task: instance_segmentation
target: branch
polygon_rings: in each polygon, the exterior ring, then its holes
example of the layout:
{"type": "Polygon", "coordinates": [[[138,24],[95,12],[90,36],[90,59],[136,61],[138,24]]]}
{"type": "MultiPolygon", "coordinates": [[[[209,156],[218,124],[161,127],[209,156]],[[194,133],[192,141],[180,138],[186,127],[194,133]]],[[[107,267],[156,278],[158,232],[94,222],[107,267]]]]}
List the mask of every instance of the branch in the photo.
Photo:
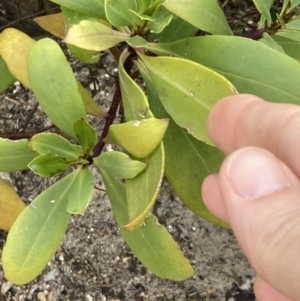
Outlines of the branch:
{"type": "Polygon", "coordinates": [[[94,155],[94,157],[96,157],[100,155],[105,145],[104,140],[105,137],[107,136],[110,125],[111,125],[116,117],[117,111],[118,108],[121,100],[121,91],[120,86],[119,79],[116,79],[116,89],[110,108],[108,112],[108,116],[106,120],[104,128],[102,132],[99,140],[93,151],[94,155]]]}

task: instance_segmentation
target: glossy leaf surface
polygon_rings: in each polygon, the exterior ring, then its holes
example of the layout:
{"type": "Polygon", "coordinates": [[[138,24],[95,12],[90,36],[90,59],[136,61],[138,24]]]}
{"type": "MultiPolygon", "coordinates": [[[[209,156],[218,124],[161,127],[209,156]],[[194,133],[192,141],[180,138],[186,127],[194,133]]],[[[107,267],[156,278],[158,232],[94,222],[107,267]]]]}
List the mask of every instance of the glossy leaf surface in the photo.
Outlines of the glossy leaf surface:
{"type": "MultiPolygon", "coordinates": [[[[193,276],[193,270],[187,258],[184,256],[179,247],[165,228],[158,224],[156,217],[151,216],[145,220],[145,224],[137,229],[130,232],[121,229],[122,234],[132,251],[137,257],[151,272],[160,277],[169,279],[175,281],[181,281],[193,276]]],[[[111,176],[106,172],[101,170],[102,175],[108,195],[112,205],[114,216],[119,226],[128,223],[128,218],[125,186],[111,176]]]]}
{"type": "Polygon", "coordinates": [[[80,95],[78,91],[77,83],[72,70],[67,60],[58,44],[50,39],[46,38],[36,42],[29,53],[28,64],[28,70],[33,92],[37,98],[42,108],[54,124],[58,126],[63,131],[72,137],[76,139],[76,137],[73,126],[74,122],[81,118],[86,118],[86,112],[80,95]]]}
{"type": "Polygon", "coordinates": [[[70,191],[68,196],[68,200],[66,208],[66,211],[72,214],[79,214],[83,215],[91,200],[93,195],[94,189],[94,178],[92,174],[87,167],[83,167],[79,169],[78,168],[76,177],[72,185],[72,189],[70,191]]]}
{"type": "Polygon", "coordinates": [[[60,5],[60,6],[68,8],[80,13],[98,17],[105,20],[106,19],[105,15],[104,6],[104,0],[89,0],[88,2],[80,0],[51,0],[51,1],[60,5]]]}
{"type": "Polygon", "coordinates": [[[76,160],[82,153],[78,148],[73,145],[67,140],[61,136],[57,134],[53,133],[42,133],[36,135],[32,137],[29,143],[30,148],[40,154],[50,154],[54,156],[58,156],[64,158],[68,160],[76,160]]]}
{"type": "Polygon", "coordinates": [[[108,134],[104,140],[106,144],[107,143],[119,145],[135,157],[140,158],[144,158],[150,155],[159,144],[161,141],[168,125],[168,119],[161,120],[153,118],[140,120],[131,121],[121,124],[114,124],[110,126],[108,134]]]}
{"type": "Polygon", "coordinates": [[[222,10],[218,4],[216,0],[185,0],[184,3],[180,0],[169,0],[162,3],[166,8],[176,15],[185,20],[194,26],[202,30],[212,34],[217,34],[232,35],[232,32],[229,26],[222,10]]]}
{"type": "Polygon", "coordinates": [[[98,157],[93,160],[97,167],[104,170],[113,176],[120,179],[127,179],[136,177],[140,173],[147,167],[146,163],[136,160],[131,159],[129,156],[121,152],[115,151],[111,152],[106,152],[102,154],[98,157]]]}
{"type": "Polygon", "coordinates": [[[65,37],[65,30],[64,19],[62,13],[55,13],[57,14],[52,14],[34,18],[34,21],[41,27],[53,35],[62,39],[65,37]]]}
{"type": "Polygon", "coordinates": [[[77,139],[79,142],[83,150],[84,154],[90,154],[97,142],[97,136],[95,131],[87,121],[83,118],[78,120],[74,123],[74,130],[76,134],[77,139]]]}
{"type": "Polygon", "coordinates": [[[158,95],[167,112],[178,125],[186,129],[187,132],[199,140],[208,144],[212,144],[207,131],[207,121],[208,115],[211,109],[221,98],[235,93],[235,89],[231,83],[222,76],[211,70],[206,67],[185,59],[169,57],[155,57],[141,56],[146,66],[158,95]]]}
{"type": "Polygon", "coordinates": [[[64,158],[49,154],[45,154],[35,157],[28,165],[28,167],[36,174],[43,177],[47,177],[56,175],[61,173],[67,169],[71,166],[71,163],[65,158],[64,158]]]}
{"type": "MultiPolygon", "coordinates": [[[[62,7],[62,12],[64,19],[64,23],[66,27],[66,33],[74,24],[78,24],[81,20],[87,20],[95,22],[98,22],[97,17],[84,14],[62,7]]],[[[75,57],[78,60],[88,64],[92,64],[97,63],[100,59],[100,53],[96,51],[88,50],[78,47],[73,45],[67,44],[68,47],[71,52],[75,57]]]]}
{"type": "Polygon", "coordinates": [[[3,250],[2,259],[5,276],[9,281],[19,285],[25,284],[31,281],[39,275],[57,250],[67,228],[71,216],[65,209],[71,192],[73,188],[73,184],[77,177],[78,171],[76,170],[50,187],[33,200],[31,205],[27,206],[19,216],[9,233],[6,244],[3,250]]]}
{"type": "Polygon", "coordinates": [[[13,28],[6,28],[0,35],[0,54],[6,63],[8,68],[12,75],[28,88],[31,88],[31,84],[28,77],[27,66],[27,60],[28,54],[31,48],[35,43],[35,41],[29,37],[29,36],[18,30],[13,28]]]}
{"type": "Polygon", "coordinates": [[[28,168],[27,166],[33,158],[35,158],[38,154],[29,147],[29,143],[27,139],[16,140],[12,140],[0,138],[0,171],[10,172],[13,171],[23,170],[28,168]]]}
{"type": "MultiPolygon", "coordinates": [[[[212,214],[206,207],[202,199],[199,187],[205,178],[210,174],[218,172],[220,166],[225,156],[217,148],[209,146],[191,136],[182,128],[177,125],[174,121],[170,119],[169,125],[163,140],[165,151],[165,174],[168,180],[175,192],[186,206],[196,214],[209,221],[225,227],[229,226],[212,214]]],[[[152,110],[156,117],[161,118],[170,118],[162,105],[149,76],[143,66],[139,64],[139,68],[146,84],[147,93],[152,110]]]]}
{"type": "Polygon", "coordinates": [[[11,227],[19,215],[25,207],[26,207],[24,203],[12,187],[9,186],[5,181],[0,178],[0,229],[7,231],[9,231],[11,227]]]}
{"type": "Polygon", "coordinates": [[[12,75],[7,66],[7,65],[1,56],[0,54],[0,79],[1,77],[0,86],[0,93],[4,91],[6,89],[12,84],[16,81],[16,78],[12,75]]]}
{"type": "Polygon", "coordinates": [[[108,49],[130,38],[131,37],[127,34],[116,31],[102,24],[97,22],[86,21],[82,21],[74,26],[69,30],[65,39],[65,42],[85,49],[99,51],[103,51],[108,49]]]}
{"type": "Polygon", "coordinates": [[[190,59],[206,66],[221,74],[231,81],[240,93],[247,93],[254,94],[267,100],[273,102],[280,102],[300,104],[300,91],[298,88],[298,78],[300,78],[300,64],[295,64],[295,60],[256,41],[239,37],[217,36],[205,36],[201,37],[190,38],[173,43],[159,44],[150,44],[151,51],[166,55],[174,55],[178,57],[190,59]],[[236,53],[243,54],[237,56],[236,53]]]}

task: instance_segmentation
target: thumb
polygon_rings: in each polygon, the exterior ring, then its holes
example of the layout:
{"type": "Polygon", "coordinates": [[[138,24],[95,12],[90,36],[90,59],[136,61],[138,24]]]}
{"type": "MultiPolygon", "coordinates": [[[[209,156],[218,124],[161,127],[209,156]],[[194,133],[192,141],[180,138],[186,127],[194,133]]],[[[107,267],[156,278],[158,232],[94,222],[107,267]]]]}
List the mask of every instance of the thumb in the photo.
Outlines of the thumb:
{"type": "Polygon", "coordinates": [[[220,192],[230,224],[240,244],[248,259],[260,277],[281,293],[293,300],[300,300],[300,288],[299,284],[300,272],[299,256],[300,252],[300,181],[289,168],[268,151],[248,146],[233,153],[224,161],[219,174],[219,184],[220,192]]]}

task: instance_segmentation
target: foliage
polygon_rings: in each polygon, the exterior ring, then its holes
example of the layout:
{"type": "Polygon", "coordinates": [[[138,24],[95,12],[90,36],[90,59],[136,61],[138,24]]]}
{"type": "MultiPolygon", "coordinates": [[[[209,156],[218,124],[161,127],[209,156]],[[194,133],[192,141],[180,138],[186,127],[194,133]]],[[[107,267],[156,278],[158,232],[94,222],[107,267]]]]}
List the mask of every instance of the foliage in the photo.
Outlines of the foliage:
{"type": "Polygon", "coordinates": [[[16,195],[1,182],[0,206],[1,228],[8,230],[15,219],[3,251],[3,266],[6,278],[17,284],[29,283],[40,273],[58,248],[72,214],[83,214],[94,194],[94,178],[88,167],[95,165],[102,176],[112,207],[114,216],[124,238],[134,253],[147,268],[160,277],[180,281],[192,276],[193,268],[169,233],[157,220],[152,211],[165,175],[175,192],[186,206],[200,217],[223,226],[228,226],[209,212],[202,201],[199,190],[201,183],[206,176],[217,171],[224,157],[209,138],[206,124],[209,111],[222,97],[239,93],[253,93],[270,101],[300,104],[300,94],[296,83],[300,75],[300,21],[296,8],[300,1],[282,0],[282,9],[274,18],[270,10],[275,1],[253,0],[262,16],[259,25],[262,30],[240,36],[235,36],[216,0],[197,1],[159,0],[85,0],[52,0],[61,6],[61,13],[37,18],[36,22],[45,29],[63,40],[76,58],[87,64],[98,64],[102,50],[109,52],[118,63],[118,77],[115,81],[115,93],[108,112],[99,107],[77,79],[58,43],[48,37],[36,41],[16,29],[7,28],[0,35],[0,92],[17,80],[33,91],[40,106],[50,119],[64,134],[42,133],[16,141],[0,138],[0,171],[14,171],[28,168],[40,176],[47,177],[59,174],[67,170],[72,171],[44,191],[24,209],[16,195]],[[88,119],[89,113],[105,120],[105,126],[99,137],[88,119]],[[146,92],[134,81],[141,76],[146,85],[146,92]],[[107,144],[117,145],[114,151],[104,152],[107,144]],[[255,36],[256,40],[245,38],[255,36]]]}

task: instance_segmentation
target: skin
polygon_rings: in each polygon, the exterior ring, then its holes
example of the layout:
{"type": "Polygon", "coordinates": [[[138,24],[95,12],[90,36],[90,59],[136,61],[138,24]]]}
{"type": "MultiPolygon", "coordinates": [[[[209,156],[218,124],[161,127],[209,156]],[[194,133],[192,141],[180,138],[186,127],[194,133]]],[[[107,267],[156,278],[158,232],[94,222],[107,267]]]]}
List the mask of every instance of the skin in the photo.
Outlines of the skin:
{"type": "Polygon", "coordinates": [[[270,103],[252,95],[236,95],[221,100],[212,110],[208,120],[208,127],[210,135],[215,144],[227,155],[218,174],[208,176],[202,184],[202,195],[206,205],[214,214],[230,224],[241,247],[257,274],[254,287],[257,301],[300,301],[300,203],[300,107],[295,105],[270,103]]]}

